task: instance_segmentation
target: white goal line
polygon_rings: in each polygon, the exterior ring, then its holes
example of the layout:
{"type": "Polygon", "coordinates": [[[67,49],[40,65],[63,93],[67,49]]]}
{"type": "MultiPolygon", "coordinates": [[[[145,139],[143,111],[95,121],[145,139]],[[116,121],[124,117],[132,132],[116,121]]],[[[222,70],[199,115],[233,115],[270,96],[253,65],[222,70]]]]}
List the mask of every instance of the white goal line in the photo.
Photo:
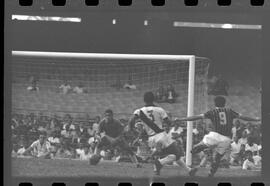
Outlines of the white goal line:
{"type": "Polygon", "coordinates": [[[54,52],[34,51],[12,51],[12,56],[18,56],[39,57],[46,57],[67,58],[83,58],[90,59],[88,58],[101,59],[124,59],[129,60],[127,59],[140,60],[148,59],[151,60],[189,60],[193,57],[195,57],[195,55],[170,55],[150,54],[129,54],[109,53],[84,53],[64,52],[54,52]]]}

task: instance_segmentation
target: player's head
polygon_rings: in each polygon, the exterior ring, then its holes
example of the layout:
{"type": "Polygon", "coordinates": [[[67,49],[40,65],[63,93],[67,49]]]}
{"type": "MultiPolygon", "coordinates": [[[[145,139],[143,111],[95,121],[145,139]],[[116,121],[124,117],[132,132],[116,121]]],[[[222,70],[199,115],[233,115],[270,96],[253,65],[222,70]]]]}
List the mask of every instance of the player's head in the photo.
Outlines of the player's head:
{"type": "Polygon", "coordinates": [[[247,142],[249,146],[252,146],[254,143],[254,138],[252,136],[248,136],[247,138],[247,142]]]}
{"type": "Polygon", "coordinates": [[[107,109],[106,111],[105,109],[104,115],[106,122],[109,122],[113,120],[113,111],[111,109],[107,109]]]}
{"type": "Polygon", "coordinates": [[[40,133],[39,138],[40,143],[44,143],[46,139],[46,134],[44,133],[40,133]]]}
{"type": "Polygon", "coordinates": [[[248,150],[244,153],[246,154],[246,158],[251,161],[253,158],[252,159],[253,155],[252,151],[248,150]]]}
{"type": "Polygon", "coordinates": [[[239,139],[237,135],[236,135],[233,137],[233,141],[237,143],[239,139]]]}
{"type": "Polygon", "coordinates": [[[153,93],[151,92],[146,92],[144,95],[144,102],[147,104],[153,104],[155,98],[153,93]]]}
{"type": "Polygon", "coordinates": [[[140,132],[144,129],[143,128],[144,125],[142,121],[137,121],[135,125],[136,130],[140,132]]]}
{"type": "Polygon", "coordinates": [[[216,98],[215,96],[214,103],[215,101],[215,106],[218,107],[224,107],[226,103],[226,99],[225,98],[221,96],[217,96],[216,98]]]}
{"type": "Polygon", "coordinates": [[[170,123],[168,122],[163,122],[162,124],[162,128],[167,132],[171,131],[170,130],[170,123]]]}

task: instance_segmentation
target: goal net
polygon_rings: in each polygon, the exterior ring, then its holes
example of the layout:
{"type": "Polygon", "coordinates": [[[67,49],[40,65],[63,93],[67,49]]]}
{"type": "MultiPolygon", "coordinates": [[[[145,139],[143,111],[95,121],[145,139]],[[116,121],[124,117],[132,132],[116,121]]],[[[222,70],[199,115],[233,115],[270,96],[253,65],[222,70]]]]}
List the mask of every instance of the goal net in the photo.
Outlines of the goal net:
{"type": "MultiPolygon", "coordinates": [[[[189,116],[203,112],[207,109],[207,79],[209,63],[209,59],[200,57],[179,55],[153,55],[131,54],[109,54],[75,53],[41,52],[13,51],[12,54],[12,108],[14,112],[23,111],[45,111],[49,113],[55,113],[60,112],[67,113],[87,113],[100,115],[108,108],[112,108],[116,114],[124,114],[131,115],[135,109],[143,105],[142,99],[144,92],[149,91],[157,92],[160,87],[164,87],[164,93],[169,86],[174,88],[177,96],[175,103],[170,103],[164,102],[158,104],[175,117],[189,116]],[[73,93],[62,95],[59,91],[59,86],[66,81],[71,87],[80,86],[85,90],[83,94],[78,95],[73,93]],[[26,87],[30,85],[29,79],[36,81],[40,91],[33,93],[26,90],[26,87]],[[125,83],[134,87],[126,91],[125,83]]],[[[187,130],[187,163],[191,163],[190,153],[192,141],[192,123],[188,121],[187,130]]]]}
{"type": "MultiPolygon", "coordinates": [[[[54,56],[54,53],[49,52],[44,55],[29,53],[13,53],[12,74],[12,82],[14,91],[13,94],[16,98],[21,97],[13,105],[14,109],[50,110],[48,107],[30,107],[34,104],[23,105],[18,103],[25,102],[22,95],[27,94],[26,87],[30,85],[30,79],[33,78],[37,80],[37,85],[40,89],[39,94],[30,96],[39,96],[43,95],[42,99],[36,101],[43,102],[45,106],[53,99],[58,96],[59,90],[59,86],[66,81],[71,87],[82,86],[86,94],[78,96],[78,103],[85,101],[91,103],[95,99],[100,98],[101,104],[106,105],[102,102],[114,102],[114,98],[118,100],[129,98],[135,102],[130,105],[142,104],[142,96],[145,91],[150,91],[157,92],[160,87],[164,87],[164,93],[169,85],[173,86],[177,95],[175,104],[158,103],[174,116],[183,116],[187,115],[188,90],[189,80],[189,62],[188,58],[179,59],[171,58],[168,54],[168,59],[164,57],[160,59],[151,56],[156,55],[145,55],[150,58],[140,58],[136,59],[136,54],[133,58],[126,57],[122,58],[112,57],[95,57],[94,55],[90,57],[80,56],[79,52],[77,56],[68,55],[54,56]],[[136,86],[136,90],[126,90],[123,88],[125,84],[132,84],[136,86]],[[81,98],[85,97],[86,100],[79,100],[79,96],[81,98]],[[115,97],[108,96],[113,94],[115,97]]],[[[207,106],[207,77],[209,64],[209,60],[205,58],[195,57],[195,64],[194,95],[194,113],[197,114],[205,110],[207,106]]],[[[56,112],[64,111],[71,112],[89,112],[95,114],[92,104],[78,104],[83,108],[77,108],[76,103],[73,103],[65,108],[51,106],[51,111],[56,112]]],[[[127,106],[122,110],[116,108],[116,112],[130,114],[136,108],[131,108],[127,106]]],[[[57,102],[62,100],[54,100],[53,104],[66,105],[57,102]]],[[[69,99],[75,99],[76,96],[65,96],[69,99]]],[[[66,103],[72,100],[65,100],[66,103]]],[[[94,107],[100,107],[98,104],[94,107]]]]}

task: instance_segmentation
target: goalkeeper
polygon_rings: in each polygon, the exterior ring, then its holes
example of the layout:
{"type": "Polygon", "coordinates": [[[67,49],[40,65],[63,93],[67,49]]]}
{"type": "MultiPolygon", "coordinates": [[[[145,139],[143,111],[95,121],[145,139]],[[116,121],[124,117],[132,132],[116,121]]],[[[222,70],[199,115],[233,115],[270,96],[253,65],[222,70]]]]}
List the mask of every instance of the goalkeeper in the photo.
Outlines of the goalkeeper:
{"type": "Polygon", "coordinates": [[[95,150],[95,155],[99,156],[99,161],[102,157],[100,153],[102,149],[107,148],[113,148],[118,147],[123,151],[127,152],[127,153],[131,159],[136,165],[137,167],[141,167],[141,166],[138,162],[134,152],[132,150],[124,138],[124,127],[120,121],[113,118],[113,111],[109,109],[107,109],[104,114],[105,115],[104,119],[100,122],[99,127],[99,129],[97,135],[99,139],[98,138],[98,143],[95,150]]]}

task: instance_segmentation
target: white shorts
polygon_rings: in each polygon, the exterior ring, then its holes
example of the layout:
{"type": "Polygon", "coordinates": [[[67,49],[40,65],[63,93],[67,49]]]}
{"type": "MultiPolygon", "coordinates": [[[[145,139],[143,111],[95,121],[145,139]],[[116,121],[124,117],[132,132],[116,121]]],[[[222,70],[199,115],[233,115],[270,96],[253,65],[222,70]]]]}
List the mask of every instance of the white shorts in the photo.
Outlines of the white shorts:
{"type": "Polygon", "coordinates": [[[214,149],[214,151],[218,152],[219,154],[223,154],[229,150],[230,150],[231,143],[231,139],[229,137],[219,134],[215,132],[209,132],[208,134],[204,136],[203,141],[203,143],[210,147],[214,149]]]}
{"type": "Polygon", "coordinates": [[[161,133],[156,134],[153,136],[149,137],[148,142],[149,147],[152,148],[156,147],[157,144],[161,145],[163,149],[164,148],[165,148],[169,146],[176,141],[172,138],[172,137],[170,133],[161,132],[161,133]]]}

